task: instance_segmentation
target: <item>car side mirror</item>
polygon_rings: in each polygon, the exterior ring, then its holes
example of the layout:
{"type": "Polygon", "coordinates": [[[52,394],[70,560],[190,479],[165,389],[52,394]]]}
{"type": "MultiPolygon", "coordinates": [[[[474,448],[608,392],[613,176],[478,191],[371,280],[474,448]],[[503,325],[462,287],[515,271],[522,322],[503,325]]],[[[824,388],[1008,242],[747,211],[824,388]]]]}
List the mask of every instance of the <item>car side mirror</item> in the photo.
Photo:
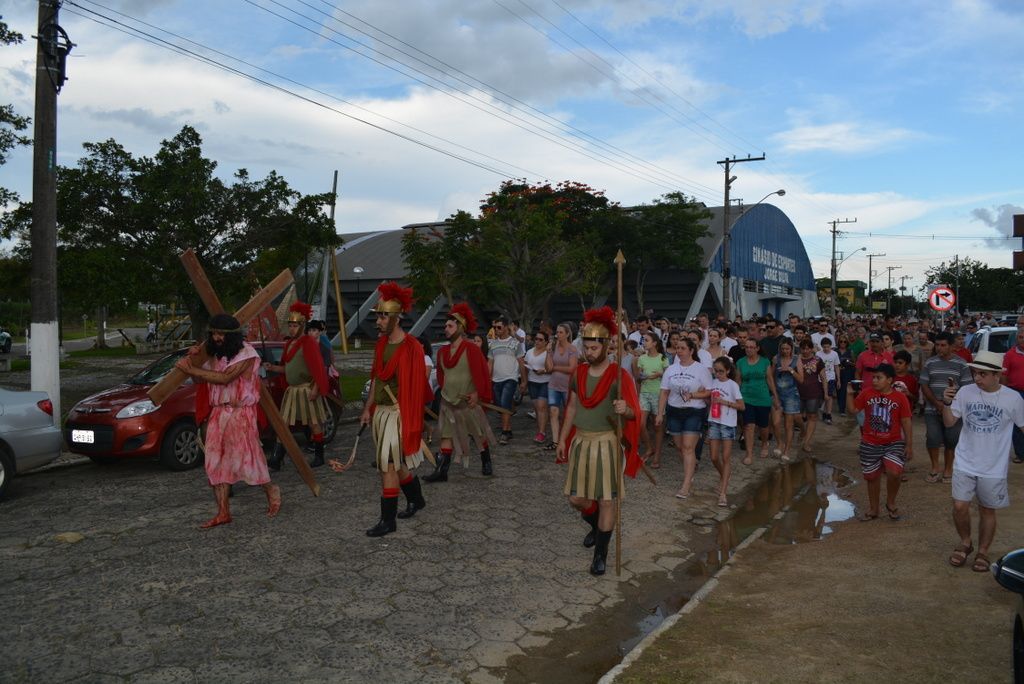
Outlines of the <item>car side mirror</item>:
{"type": "Polygon", "coordinates": [[[991,569],[996,581],[1005,588],[1019,594],[1024,595],[1024,549],[1018,549],[1008,553],[993,565],[991,569]]]}

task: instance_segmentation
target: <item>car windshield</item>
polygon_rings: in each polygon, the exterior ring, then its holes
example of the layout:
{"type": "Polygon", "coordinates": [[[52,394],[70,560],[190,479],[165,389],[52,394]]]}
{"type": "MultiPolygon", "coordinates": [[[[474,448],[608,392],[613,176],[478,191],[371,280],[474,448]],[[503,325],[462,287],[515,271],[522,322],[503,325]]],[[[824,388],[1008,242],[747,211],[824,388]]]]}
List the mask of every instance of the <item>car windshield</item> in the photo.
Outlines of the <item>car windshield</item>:
{"type": "Polygon", "coordinates": [[[129,380],[129,384],[142,385],[155,384],[171,371],[176,361],[186,353],[186,350],[180,350],[162,358],[133,377],[129,380]]]}
{"type": "MultiPolygon", "coordinates": [[[[1010,332],[997,332],[990,335],[988,343],[988,351],[1002,354],[1007,352],[1012,347],[1010,332]]],[[[1015,334],[1013,340],[1015,343],[1015,334]]]]}

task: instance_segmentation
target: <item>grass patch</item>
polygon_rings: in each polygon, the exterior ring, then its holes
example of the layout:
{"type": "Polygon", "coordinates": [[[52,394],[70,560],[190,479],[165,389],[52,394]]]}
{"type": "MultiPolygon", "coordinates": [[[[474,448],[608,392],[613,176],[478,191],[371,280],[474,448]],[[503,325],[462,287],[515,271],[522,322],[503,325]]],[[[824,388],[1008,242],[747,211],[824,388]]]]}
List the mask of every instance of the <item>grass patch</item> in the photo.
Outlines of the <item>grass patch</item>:
{"type": "Polygon", "coordinates": [[[343,374],[339,379],[342,395],[345,401],[355,401],[360,400],[362,390],[365,383],[369,376],[363,372],[358,374],[343,374]]]}

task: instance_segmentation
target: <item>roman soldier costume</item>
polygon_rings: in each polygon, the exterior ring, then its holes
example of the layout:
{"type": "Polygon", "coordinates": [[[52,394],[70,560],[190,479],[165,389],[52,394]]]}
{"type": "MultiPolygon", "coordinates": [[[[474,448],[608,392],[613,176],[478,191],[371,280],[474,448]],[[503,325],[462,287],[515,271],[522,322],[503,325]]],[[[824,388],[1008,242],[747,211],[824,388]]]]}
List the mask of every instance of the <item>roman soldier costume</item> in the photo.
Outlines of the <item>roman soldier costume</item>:
{"type": "Polygon", "coordinates": [[[489,445],[495,439],[480,402],[491,403],[492,388],[486,360],[479,348],[464,337],[476,330],[477,324],[470,307],[463,302],[452,307],[447,317],[446,328],[450,343],[439,349],[436,367],[438,384],[442,393],[438,419],[441,436],[441,449],[434,472],[424,477],[427,482],[447,481],[449,467],[454,458],[460,461],[468,467],[470,451],[470,437],[474,440],[479,450],[482,475],[493,475],[493,469],[489,445]]]}
{"type": "Polygon", "coordinates": [[[617,364],[607,362],[608,342],[617,329],[612,311],[608,306],[585,312],[581,336],[584,342],[597,341],[604,347],[601,357],[579,365],[570,380],[570,403],[566,418],[572,422],[563,427],[564,440],[560,447],[568,457],[568,470],[564,490],[573,506],[580,511],[583,519],[591,528],[582,545],[595,548],[590,572],[596,575],[604,574],[609,543],[614,525],[613,501],[625,495],[619,489],[618,470],[625,454],[625,474],[634,478],[641,465],[638,449],[640,407],[635,385],[630,375],[617,364]],[[617,412],[615,408],[616,383],[621,387],[623,430],[623,444],[619,443],[616,433],[617,412]],[[596,375],[590,370],[605,364],[604,371],[596,375]]]}

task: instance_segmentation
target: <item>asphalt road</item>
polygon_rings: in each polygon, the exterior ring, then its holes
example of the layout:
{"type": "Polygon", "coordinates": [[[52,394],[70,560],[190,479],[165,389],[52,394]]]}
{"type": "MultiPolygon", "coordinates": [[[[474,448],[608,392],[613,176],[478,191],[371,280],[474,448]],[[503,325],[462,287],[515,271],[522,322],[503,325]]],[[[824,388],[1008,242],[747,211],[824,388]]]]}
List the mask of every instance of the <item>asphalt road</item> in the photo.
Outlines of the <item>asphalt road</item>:
{"type": "MultiPolygon", "coordinates": [[[[495,478],[482,478],[478,462],[453,468],[450,483],[424,486],[428,507],[384,539],[369,539],[363,534],[379,515],[379,478],[370,464],[370,440],[363,440],[356,468],[341,475],[320,468],[321,496],[314,499],[289,464],[275,478],[285,495],[279,518],[267,520],[262,491],[242,485],[232,500],[234,523],[203,532],[197,526],[215,511],[202,469],[173,474],[152,462],[126,462],[112,466],[80,465],[25,475],[14,482],[8,500],[0,504],[0,602],[7,628],[0,642],[1,681],[144,681],[148,682],[355,681],[593,681],[622,655],[616,649],[639,634],[638,623],[650,621],[654,592],[696,580],[686,563],[709,542],[709,528],[687,523],[691,518],[730,515],[714,509],[714,470],[706,465],[698,474],[697,493],[684,503],[673,497],[681,479],[681,465],[666,455],[657,488],[644,479],[629,484],[623,512],[623,576],[591,577],[587,572],[591,553],[580,545],[585,528],[561,495],[565,469],[529,443],[531,422],[522,413],[513,420],[517,438],[507,447],[495,448],[495,478]]],[[[759,460],[752,469],[737,464],[734,491],[749,488],[778,464],[759,460]]],[[[337,457],[353,443],[354,426],[344,426],[330,452],[337,457]]]]}

